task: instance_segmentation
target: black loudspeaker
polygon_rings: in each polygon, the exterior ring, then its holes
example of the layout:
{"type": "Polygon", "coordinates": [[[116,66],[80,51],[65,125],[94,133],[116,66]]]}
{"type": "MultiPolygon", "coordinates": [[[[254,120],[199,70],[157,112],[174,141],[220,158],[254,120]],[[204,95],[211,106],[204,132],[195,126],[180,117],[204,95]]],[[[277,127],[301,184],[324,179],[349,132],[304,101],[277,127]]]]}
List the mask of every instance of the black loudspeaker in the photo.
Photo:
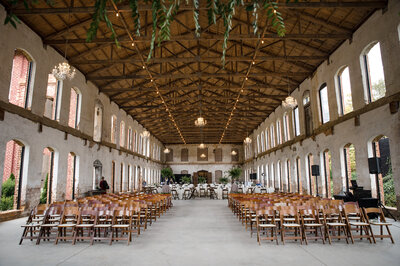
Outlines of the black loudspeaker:
{"type": "Polygon", "coordinates": [[[312,165],[311,168],[312,172],[312,176],[319,176],[320,174],[319,165],[312,165]]]}
{"type": "Polygon", "coordinates": [[[369,173],[372,174],[377,174],[381,173],[380,164],[380,158],[378,157],[371,157],[373,158],[368,158],[369,173]]]}
{"type": "Polygon", "coordinates": [[[257,178],[257,173],[253,173],[251,174],[250,175],[250,179],[252,180],[256,180],[257,178]]]}

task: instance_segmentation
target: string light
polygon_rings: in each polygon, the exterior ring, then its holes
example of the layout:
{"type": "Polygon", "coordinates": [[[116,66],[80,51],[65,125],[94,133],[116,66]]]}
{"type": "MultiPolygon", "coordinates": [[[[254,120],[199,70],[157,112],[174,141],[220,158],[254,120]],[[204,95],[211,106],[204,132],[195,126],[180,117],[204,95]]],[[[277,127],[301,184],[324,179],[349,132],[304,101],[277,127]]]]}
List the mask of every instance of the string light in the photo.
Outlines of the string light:
{"type": "Polygon", "coordinates": [[[116,17],[119,17],[119,12],[116,12],[116,17]]]}

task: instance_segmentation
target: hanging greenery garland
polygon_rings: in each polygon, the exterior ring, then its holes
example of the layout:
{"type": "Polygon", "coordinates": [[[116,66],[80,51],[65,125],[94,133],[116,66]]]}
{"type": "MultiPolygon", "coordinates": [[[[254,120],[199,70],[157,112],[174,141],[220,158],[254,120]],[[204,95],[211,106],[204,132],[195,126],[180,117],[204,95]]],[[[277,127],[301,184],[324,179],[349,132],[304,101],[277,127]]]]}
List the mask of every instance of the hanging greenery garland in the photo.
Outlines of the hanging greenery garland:
{"type": "MultiPolygon", "coordinates": [[[[224,36],[222,44],[222,55],[221,60],[223,65],[225,65],[225,59],[229,35],[232,28],[232,19],[235,14],[236,8],[245,7],[246,11],[252,13],[252,24],[254,34],[260,38],[258,23],[258,13],[264,10],[272,26],[280,37],[285,36],[285,27],[283,18],[281,14],[278,10],[278,0],[254,0],[245,4],[243,0],[207,0],[206,6],[209,26],[217,23],[217,16],[222,17],[224,28],[224,36]]],[[[181,0],[143,0],[148,5],[151,1],[152,21],[152,30],[148,60],[152,57],[156,41],[159,46],[162,42],[170,39],[170,25],[180,8],[181,0]]],[[[107,16],[107,1],[112,1],[116,4],[123,2],[123,0],[96,0],[95,5],[95,11],[92,16],[92,21],[87,33],[86,41],[89,42],[96,38],[98,28],[101,21],[105,22],[111,33],[111,37],[115,42],[118,47],[120,47],[117,36],[112,23],[107,16]]],[[[140,31],[141,27],[139,9],[139,0],[129,0],[129,5],[132,11],[132,16],[135,35],[140,36],[140,31]]],[[[193,16],[195,27],[195,33],[196,37],[201,37],[201,27],[199,21],[199,11],[200,5],[199,0],[193,0],[193,16]]],[[[20,23],[18,17],[12,13],[12,7],[7,13],[4,24],[10,23],[16,28],[16,23],[20,23]]],[[[22,2],[29,11],[31,4],[36,4],[39,0],[11,0],[10,3],[13,7],[22,2]]],[[[52,5],[55,0],[46,0],[47,4],[52,5]]],[[[186,0],[186,4],[189,4],[189,0],[186,0]]]]}

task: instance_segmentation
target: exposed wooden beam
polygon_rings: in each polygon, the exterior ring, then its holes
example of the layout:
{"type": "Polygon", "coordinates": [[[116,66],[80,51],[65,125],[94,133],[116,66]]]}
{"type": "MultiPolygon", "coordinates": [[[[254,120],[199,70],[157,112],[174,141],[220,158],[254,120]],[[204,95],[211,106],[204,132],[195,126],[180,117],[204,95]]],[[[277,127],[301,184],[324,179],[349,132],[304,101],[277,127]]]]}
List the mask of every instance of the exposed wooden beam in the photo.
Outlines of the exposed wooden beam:
{"type": "MultiPolygon", "coordinates": [[[[198,73],[178,74],[157,74],[153,75],[154,79],[176,79],[180,78],[184,79],[199,78],[219,78],[217,77],[226,78],[242,78],[246,77],[246,73],[212,73],[196,72],[198,73]]],[[[286,77],[286,76],[303,78],[311,74],[311,72],[288,72],[290,73],[282,72],[267,72],[265,73],[249,73],[247,77],[259,77],[263,78],[268,76],[271,77],[286,77]]],[[[114,80],[137,79],[149,79],[149,75],[122,75],[120,76],[88,76],[87,80],[91,81],[98,80],[114,80]]]]}
{"type": "MultiPolygon", "coordinates": [[[[286,9],[323,8],[383,8],[387,6],[387,1],[362,1],[344,2],[340,1],[330,2],[320,1],[322,2],[308,2],[288,3],[282,2],[278,4],[278,9],[286,9]]],[[[95,6],[90,6],[86,7],[44,8],[33,8],[27,9],[23,8],[19,9],[14,9],[13,12],[16,15],[24,16],[29,15],[38,15],[61,14],[80,14],[95,13],[95,6]]],[[[152,11],[151,5],[145,4],[141,4],[137,7],[139,11],[152,11]]],[[[118,12],[127,12],[129,13],[133,10],[127,5],[118,6],[118,12]]],[[[182,4],[180,7],[180,10],[193,10],[193,5],[182,4]]],[[[107,7],[107,12],[115,13],[115,9],[111,7],[107,7]]],[[[203,2],[198,9],[202,10],[207,9],[205,4],[203,2]]]]}
{"type": "MultiPolygon", "coordinates": [[[[343,33],[337,34],[285,34],[285,36],[281,37],[276,34],[265,34],[260,38],[265,39],[280,39],[282,40],[287,39],[291,40],[306,39],[336,39],[343,40],[351,38],[351,34],[343,33]]],[[[199,40],[205,41],[216,40],[220,41],[224,40],[224,36],[215,34],[204,33],[201,35],[201,39],[197,37],[192,34],[180,35],[174,35],[170,36],[170,39],[165,41],[166,42],[188,41],[199,40]]],[[[75,38],[66,40],[65,39],[57,40],[44,40],[44,44],[50,45],[54,45],[65,44],[67,40],[69,44],[81,44],[85,43],[104,44],[112,44],[115,42],[110,38],[100,38],[94,39],[90,42],[87,42],[86,39],[79,39],[75,38]]],[[[251,34],[229,34],[229,40],[248,41],[255,41],[259,39],[259,37],[255,35],[251,34]]],[[[144,42],[148,43],[151,39],[151,36],[135,36],[135,42],[144,42]]],[[[119,43],[132,43],[131,39],[124,37],[126,38],[118,38],[119,43]]]]}
{"type": "MultiPolygon", "coordinates": [[[[254,61],[251,57],[241,56],[232,57],[226,56],[226,62],[235,61],[242,61],[249,62],[253,61],[257,63],[265,61],[302,61],[319,60],[323,60],[327,59],[327,56],[271,56],[257,56],[254,61]]],[[[218,57],[199,57],[173,57],[155,58],[149,59],[148,63],[156,63],[179,62],[183,63],[194,62],[219,62],[222,60],[218,57]]],[[[138,58],[127,58],[125,59],[116,59],[94,60],[85,60],[79,59],[70,61],[71,64],[76,65],[101,64],[102,65],[112,64],[135,63],[141,63],[141,60],[138,58]]]]}

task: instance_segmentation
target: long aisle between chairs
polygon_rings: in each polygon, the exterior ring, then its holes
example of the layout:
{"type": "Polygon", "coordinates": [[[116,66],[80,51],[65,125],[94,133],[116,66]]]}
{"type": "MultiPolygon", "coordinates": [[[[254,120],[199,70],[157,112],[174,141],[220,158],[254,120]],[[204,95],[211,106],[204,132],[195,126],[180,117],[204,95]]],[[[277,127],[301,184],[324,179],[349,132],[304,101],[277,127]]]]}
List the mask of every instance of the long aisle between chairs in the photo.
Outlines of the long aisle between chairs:
{"type": "Polygon", "coordinates": [[[379,244],[370,244],[368,240],[358,241],[357,245],[348,245],[344,240],[338,241],[331,245],[323,245],[319,239],[318,243],[310,240],[308,245],[302,245],[293,241],[289,241],[284,245],[277,245],[273,242],[259,246],[256,241],[256,237],[250,238],[249,232],[244,231],[242,225],[227,207],[227,200],[213,200],[202,198],[197,198],[193,200],[173,200],[173,206],[142,234],[132,233],[133,241],[131,245],[127,245],[125,241],[113,241],[111,247],[108,241],[99,241],[90,246],[90,240],[78,241],[73,245],[68,241],[59,241],[57,246],[53,241],[41,241],[39,246],[25,239],[22,245],[18,245],[21,234],[21,226],[27,222],[25,218],[0,223],[0,265],[110,265],[172,265],[176,266],[199,265],[305,265],[309,266],[318,265],[397,265],[400,260],[399,246],[400,232],[400,222],[394,222],[391,228],[395,244],[386,239],[375,238],[379,244]]]}

